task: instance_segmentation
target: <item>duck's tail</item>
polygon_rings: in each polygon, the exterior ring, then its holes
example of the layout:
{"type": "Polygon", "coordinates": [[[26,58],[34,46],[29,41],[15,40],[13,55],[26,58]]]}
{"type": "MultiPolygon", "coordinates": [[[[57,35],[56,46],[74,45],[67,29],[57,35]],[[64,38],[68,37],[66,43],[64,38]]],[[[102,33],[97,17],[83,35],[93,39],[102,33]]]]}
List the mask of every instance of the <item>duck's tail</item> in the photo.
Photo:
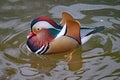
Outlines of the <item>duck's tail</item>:
{"type": "Polygon", "coordinates": [[[81,36],[81,40],[82,44],[83,44],[89,40],[92,36],[92,35],[105,29],[105,27],[104,26],[100,26],[98,27],[91,28],[87,27],[82,27],[80,28],[81,36]]]}
{"type": "Polygon", "coordinates": [[[90,28],[86,27],[84,28],[80,28],[82,29],[90,31],[90,32],[85,35],[86,36],[90,36],[88,35],[94,34],[101,31],[105,29],[105,27],[103,26],[98,26],[100,27],[90,28]]]}

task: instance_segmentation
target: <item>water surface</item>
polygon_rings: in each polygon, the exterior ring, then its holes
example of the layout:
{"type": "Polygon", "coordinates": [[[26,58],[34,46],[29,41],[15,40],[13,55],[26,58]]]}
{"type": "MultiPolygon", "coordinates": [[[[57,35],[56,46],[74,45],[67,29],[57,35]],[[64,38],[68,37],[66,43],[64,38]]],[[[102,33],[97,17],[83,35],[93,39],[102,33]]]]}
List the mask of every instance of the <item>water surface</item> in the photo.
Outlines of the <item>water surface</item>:
{"type": "Polygon", "coordinates": [[[87,1],[82,0],[78,1],[79,0],[71,0],[67,1],[61,0],[62,1],[55,0],[51,1],[43,0],[45,1],[39,0],[1,0],[0,3],[0,80],[120,80],[120,25],[120,4],[119,6],[120,1],[118,0],[114,1],[114,0],[109,1],[103,0],[85,0],[87,1]],[[39,56],[32,53],[32,54],[27,50],[25,45],[26,41],[26,37],[30,30],[30,21],[35,18],[39,16],[44,15],[53,18],[56,22],[60,22],[61,18],[61,15],[62,11],[66,11],[71,13],[74,17],[75,18],[80,21],[82,26],[96,27],[97,26],[105,26],[105,30],[101,32],[96,34],[85,44],[78,48],[72,59],[69,63],[65,62],[65,58],[70,52],[63,53],[54,55],[43,55],[39,56]]]}

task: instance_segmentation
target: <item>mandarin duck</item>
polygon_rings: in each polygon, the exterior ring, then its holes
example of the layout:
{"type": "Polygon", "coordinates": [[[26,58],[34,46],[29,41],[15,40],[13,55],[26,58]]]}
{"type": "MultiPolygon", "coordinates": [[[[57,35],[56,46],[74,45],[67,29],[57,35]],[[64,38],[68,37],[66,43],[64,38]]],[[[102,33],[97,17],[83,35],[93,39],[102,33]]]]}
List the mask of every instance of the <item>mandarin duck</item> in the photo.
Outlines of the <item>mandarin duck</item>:
{"type": "MultiPolygon", "coordinates": [[[[27,43],[26,41],[27,47],[28,49],[33,52],[37,54],[42,54],[59,53],[69,51],[74,49],[81,45],[82,45],[90,39],[94,33],[98,32],[103,30],[104,28],[103,26],[90,28],[88,27],[81,27],[80,23],[71,16],[73,15],[70,15],[70,14],[66,12],[62,12],[62,19],[60,23],[59,24],[55,22],[55,21],[50,18],[43,16],[41,16],[35,19],[31,22],[31,31],[27,37],[27,43]]],[[[73,50],[72,54],[74,52],[73,50]]]]}

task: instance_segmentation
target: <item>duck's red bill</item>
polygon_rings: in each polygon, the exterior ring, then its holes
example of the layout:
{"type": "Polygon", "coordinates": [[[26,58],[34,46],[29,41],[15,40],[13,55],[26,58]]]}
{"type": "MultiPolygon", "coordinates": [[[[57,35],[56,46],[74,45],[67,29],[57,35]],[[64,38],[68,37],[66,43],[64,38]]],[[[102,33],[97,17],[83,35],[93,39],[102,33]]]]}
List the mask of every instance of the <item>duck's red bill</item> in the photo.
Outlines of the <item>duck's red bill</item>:
{"type": "Polygon", "coordinates": [[[30,32],[27,37],[28,40],[30,38],[36,35],[35,34],[34,32],[30,32]]]}

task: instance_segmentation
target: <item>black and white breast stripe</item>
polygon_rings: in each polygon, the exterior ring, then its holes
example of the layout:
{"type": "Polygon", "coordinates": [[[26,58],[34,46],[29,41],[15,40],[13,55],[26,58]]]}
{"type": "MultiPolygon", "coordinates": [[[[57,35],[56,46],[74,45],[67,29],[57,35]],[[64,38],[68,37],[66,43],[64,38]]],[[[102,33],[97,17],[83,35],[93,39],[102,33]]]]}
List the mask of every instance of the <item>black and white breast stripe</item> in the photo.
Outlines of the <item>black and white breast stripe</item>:
{"type": "Polygon", "coordinates": [[[44,54],[49,48],[49,44],[47,45],[43,45],[40,49],[35,52],[37,54],[44,54]]]}

